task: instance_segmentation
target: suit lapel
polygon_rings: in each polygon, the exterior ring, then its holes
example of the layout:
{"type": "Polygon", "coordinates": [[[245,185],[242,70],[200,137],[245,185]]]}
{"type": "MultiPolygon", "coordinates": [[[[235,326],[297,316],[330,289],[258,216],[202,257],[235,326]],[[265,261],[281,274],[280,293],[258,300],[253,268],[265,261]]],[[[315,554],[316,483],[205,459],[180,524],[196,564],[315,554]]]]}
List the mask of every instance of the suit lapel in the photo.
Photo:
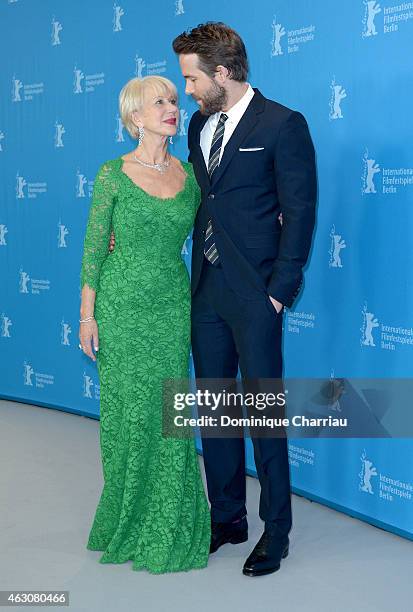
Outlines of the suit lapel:
{"type": "Polygon", "coordinates": [[[221,178],[233,156],[243,141],[253,129],[259,120],[258,115],[263,109],[265,100],[259,90],[254,88],[255,94],[238,124],[226,145],[219,165],[214,172],[212,178],[212,183],[215,185],[220,178],[221,178]]]}
{"type": "Polygon", "coordinates": [[[207,116],[201,115],[201,118],[197,127],[193,151],[193,155],[196,161],[198,167],[201,171],[207,184],[210,184],[210,179],[200,144],[200,135],[203,128],[205,124],[209,117],[207,116]]]}

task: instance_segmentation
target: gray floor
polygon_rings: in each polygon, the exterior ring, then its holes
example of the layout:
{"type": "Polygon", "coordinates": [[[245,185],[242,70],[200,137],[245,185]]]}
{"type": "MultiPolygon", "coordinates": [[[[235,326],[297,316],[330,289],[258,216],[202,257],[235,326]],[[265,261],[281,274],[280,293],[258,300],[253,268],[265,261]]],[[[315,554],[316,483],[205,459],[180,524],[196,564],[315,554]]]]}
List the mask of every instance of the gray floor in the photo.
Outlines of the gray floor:
{"type": "MultiPolygon", "coordinates": [[[[102,485],[98,421],[51,409],[0,400],[0,589],[5,590],[70,590],[70,608],[58,606],[58,610],[87,611],[200,611],[234,611],[267,610],[332,612],[357,611],[367,612],[388,611],[407,612],[412,610],[412,543],[303,498],[293,497],[294,526],[291,536],[290,555],[276,574],[258,578],[244,577],[241,573],[242,563],[261,534],[261,523],[257,514],[259,487],[256,479],[248,478],[248,498],[250,538],[247,543],[235,546],[227,545],[211,556],[208,568],[185,573],[154,576],[144,572],[131,571],[131,562],[120,565],[98,564],[99,553],[86,550],[85,545],[102,485]]],[[[28,609],[19,605],[16,610],[28,609]]]]}

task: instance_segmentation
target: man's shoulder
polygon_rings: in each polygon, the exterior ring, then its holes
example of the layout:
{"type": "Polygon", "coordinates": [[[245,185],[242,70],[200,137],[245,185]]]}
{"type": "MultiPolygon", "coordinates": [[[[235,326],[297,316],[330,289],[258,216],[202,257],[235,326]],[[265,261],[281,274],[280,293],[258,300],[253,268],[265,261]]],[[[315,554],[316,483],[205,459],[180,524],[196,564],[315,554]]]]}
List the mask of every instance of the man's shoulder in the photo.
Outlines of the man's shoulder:
{"type": "Polygon", "coordinates": [[[254,88],[255,93],[257,97],[256,100],[256,107],[261,108],[267,114],[272,118],[276,118],[282,121],[288,118],[293,115],[301,114],[300,112],[285,105],[275,100],[268,98],[262,94],[260,90],[256,88],[254,88]]]}
{"type": "Polygon", "coordinates": [[[203,116],[199,110],[198,110],[194,112],[190,120],[189,124],[189,128],[193,129],[194,128],[202,121],[203,117],[203,116]]]}
{"type": "Polygon", "coordinates": [[[297,111],[278,102],[274,100],[267,98],[263,96],[265,101],[264,111],[271,117],[276,117],[278,120],[283,121],[287,119],[292,115],[296,113],[297,111]]]}
{"type": "Polygon", "coordinates": [[[188,144],[191,148],[191,144],[194,138],[197,139],[201,130],[201,129],[205,122],[205,117],[199,110],[195,111],[190,120],[188,127],[188,144]]]}
{"type": "Polygon", "coordinates": [[[264,98],[265,101],[264,106],[264,111],[263,115],[264,119],[264,123],[271,123],[271,125],[281,129],[284,127],[293,129],[297,128],[302,129],[300,128],[308,129],[307,119],[301,111],[293,109],[274,100],[264,98]]]}

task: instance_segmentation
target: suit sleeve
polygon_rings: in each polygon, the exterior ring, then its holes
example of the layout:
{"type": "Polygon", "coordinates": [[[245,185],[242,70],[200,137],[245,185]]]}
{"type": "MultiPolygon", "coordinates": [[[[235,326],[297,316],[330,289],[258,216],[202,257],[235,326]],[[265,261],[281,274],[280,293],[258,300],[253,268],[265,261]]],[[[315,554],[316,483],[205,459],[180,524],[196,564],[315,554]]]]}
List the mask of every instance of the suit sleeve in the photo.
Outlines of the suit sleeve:
{"type": "Polygon", "coordinates": [[[189,151],[188,158],[188,162],[193,163],[191,151],[193,142],[193,138],[194,118],[194,114],[193,114],[189,123],[188,128],[188,145],[189,151]]]}
{"type": "Polygon", "coordinates": [[[301,287],[303,278],[302,269],[307,261],[310,251],[315,222],[315,210],[317,195],[317,184],[315,154],[314,148],[306,121],[302,114],[292,111],[280,128],[275,154],[275,170],[277,190],[283,218],[279,249],[267,289],[269,294],[287,307],[291,307],[301,287]]]}

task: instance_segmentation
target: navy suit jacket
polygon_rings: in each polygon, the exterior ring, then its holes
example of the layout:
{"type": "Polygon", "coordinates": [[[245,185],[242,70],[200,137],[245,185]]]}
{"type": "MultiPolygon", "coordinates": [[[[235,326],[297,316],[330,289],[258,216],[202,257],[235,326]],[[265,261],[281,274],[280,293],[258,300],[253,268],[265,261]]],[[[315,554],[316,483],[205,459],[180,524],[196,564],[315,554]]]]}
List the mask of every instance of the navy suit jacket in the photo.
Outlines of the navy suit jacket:
{"type": "Polygon", "coordinates": [[[192,116],[188,129],[189,160],[192,164],[202,195],[194,226],[193,237],[191,287],[193,295],[198,285],[202,266],[205,235],[208,219],[212,220],[215,241],[226,279],[231,289],[246,299],[257,299],[259,293],[270,295],[290,308],[302,285],[302,269],[308,259],[314,227],[317,190],[315,152],[306,121],[303,115],[266,98],[254,87],[255,94],[225,147],[221,161],[210,181],[200,145],[200,132],[208,118],[198,111],[192,116]],[[281,211],[283,219],[282,226],[277,218],[281,211]]]}

